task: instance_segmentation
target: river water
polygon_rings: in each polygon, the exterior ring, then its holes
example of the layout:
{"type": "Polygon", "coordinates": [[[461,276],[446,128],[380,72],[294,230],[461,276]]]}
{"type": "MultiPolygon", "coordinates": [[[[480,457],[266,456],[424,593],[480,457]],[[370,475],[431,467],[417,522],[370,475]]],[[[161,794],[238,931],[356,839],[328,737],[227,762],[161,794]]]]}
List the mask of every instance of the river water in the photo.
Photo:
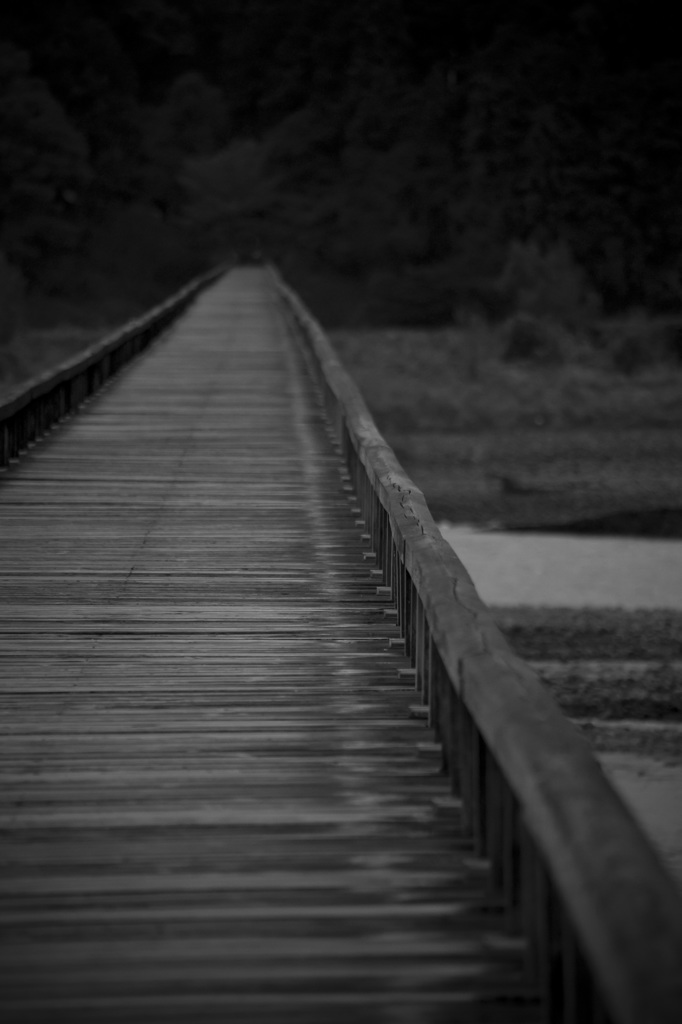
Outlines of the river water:
{"type": "MultiPolygon", "coordinates": [[[[682,541],[594,537],[487,531],[444,523],[439,527],[468,570],[482,599],[489,605],[532,605],[536,606],[682,610],[682,541]]],[[[682,888],[682,764],[669,760],[617,752],[598,755],[605,772],[639,821],[682,888]]]]}
{"type": "Polygon", "coordinates": [[[470,573],[481,597],[487,604],[512,605],[520,604],[569,607],[620,607],[627,610],[664,608],[682,610],[682,541],[572,536],[528,533],[478,531],[470,527],[440,524],[441,532],[455,550],[470,573]]]}

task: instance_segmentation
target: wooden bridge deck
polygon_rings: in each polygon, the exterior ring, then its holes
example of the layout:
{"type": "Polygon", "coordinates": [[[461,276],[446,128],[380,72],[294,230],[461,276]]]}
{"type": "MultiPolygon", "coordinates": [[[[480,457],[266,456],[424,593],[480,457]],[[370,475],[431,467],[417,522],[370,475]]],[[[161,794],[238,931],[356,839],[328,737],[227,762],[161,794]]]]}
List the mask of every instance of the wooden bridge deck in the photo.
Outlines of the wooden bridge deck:
{"type": "Polygon", "coordinates": [[[410,1022],[536,1020],[537,1007],[523,981],[522,945],[505,930],[502,910],[487,896],[487,865],[474,857],[424,722],[410,715],[414,696],[397,632],[376,585],[335,454],[298,353],[265,271],[244,268],[224,276],[197,300],[170,331],[97,398],[0,477],[0,638],[2,1015],[3,1021],[184,1021],[410,1022]]]}

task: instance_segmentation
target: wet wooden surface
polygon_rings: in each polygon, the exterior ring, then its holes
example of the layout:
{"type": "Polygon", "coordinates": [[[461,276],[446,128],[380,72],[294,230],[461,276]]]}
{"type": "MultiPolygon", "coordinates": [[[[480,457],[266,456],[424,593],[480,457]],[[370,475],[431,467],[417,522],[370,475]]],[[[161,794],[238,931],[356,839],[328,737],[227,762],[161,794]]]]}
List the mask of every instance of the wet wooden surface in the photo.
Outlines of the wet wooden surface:
{"type": "Polygon", "coordinates": [[[502,909],[487,898],[487,866],[475,858],[423,722],[409,713],[415,698],[385,596],[379,595],[335,454],[265,271],[234,270],[203,295],[168,334],[96,399],[0,477],[0,626],[1,1000],[3,1021],[165,1021],[362,1022],[533,1021],[538,1009],[523,979],[522,946],[506,929],[502,909]]]}

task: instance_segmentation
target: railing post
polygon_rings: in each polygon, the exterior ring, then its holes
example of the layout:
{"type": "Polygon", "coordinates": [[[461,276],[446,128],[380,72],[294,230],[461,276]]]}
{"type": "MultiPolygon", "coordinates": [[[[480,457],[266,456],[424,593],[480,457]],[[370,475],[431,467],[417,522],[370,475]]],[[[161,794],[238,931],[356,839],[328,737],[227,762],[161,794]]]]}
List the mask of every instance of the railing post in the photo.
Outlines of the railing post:
{"type": "Polygon", "coordinates": [[[521,926],[521,872],[520,827],[518,803],[509,786],[501,778],[502,784],[502,884],[510,930],[518,930],[521,926]]]}
{"type": "Polygon", "coordinates": [[[473,834],[475,829],[475,806],[476,796],[474,788],[474,750],[473,739],[474,727],[470,714],[464,705],[461,705],[458,718],[459,734],[459,771],[461,782],[461,793],[463,801],[463,817],[464,827],[473,834]]]}

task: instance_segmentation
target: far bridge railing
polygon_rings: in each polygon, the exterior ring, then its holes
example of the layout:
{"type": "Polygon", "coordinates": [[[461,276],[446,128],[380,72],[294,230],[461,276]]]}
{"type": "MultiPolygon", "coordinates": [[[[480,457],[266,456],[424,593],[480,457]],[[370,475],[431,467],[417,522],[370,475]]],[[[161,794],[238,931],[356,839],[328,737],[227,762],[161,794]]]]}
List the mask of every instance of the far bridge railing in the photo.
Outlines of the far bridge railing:
{"type": "Polygon", "coordinates": [[[365,535],[382,576],[378,581],[393,601],[425,712],[442,745],[444,762],[479,855],[489,859],[493,890],[505,903],[511,928],[521,930],[527,939],[529,980],[541,990],[546,1019],[556,1024],[678,1024],[682,1019],[682,897],[645,836],[605,777],[587,743],[560,710],[533,670],[514,654],[478,596],[468,574],[435,525],[422,494],[404,472],[390,447],[379,433],[355,384],[344,370],[321,327],[273,269],[273,277],[321,394],[332,434],[347,466],[348,492],[360,509],[365,535]]]}
{"type": "Polygon", "coordinates": [[[224,272],[226,267],[220,266],[196,278],[166,300],[141,316],[131,321],[80,353],[19,387],[0,403],[0,469],[15,460],[33,444],[61,421],[76,412],[80,406],[104,386],[128,363],[148,347],[187,306],[200,291],[224,272]]]}

